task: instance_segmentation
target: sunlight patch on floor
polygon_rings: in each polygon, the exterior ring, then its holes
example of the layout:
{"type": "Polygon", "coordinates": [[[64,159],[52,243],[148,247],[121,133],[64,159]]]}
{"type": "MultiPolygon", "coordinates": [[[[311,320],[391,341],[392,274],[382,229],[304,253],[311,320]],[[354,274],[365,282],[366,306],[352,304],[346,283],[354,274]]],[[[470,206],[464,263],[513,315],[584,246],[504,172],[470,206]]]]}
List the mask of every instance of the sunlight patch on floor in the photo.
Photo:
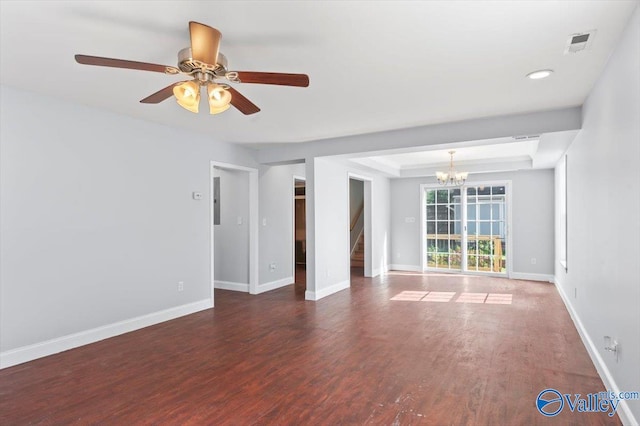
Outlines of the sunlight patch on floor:
{"type": "MultiPolygon", "coordinates": [[[[390,300],[397,301],[405,301],[442,302],[451,302],[457,292],[421,291],[402,291],[391,298],[390,300]]],[[[464,292],[454,301],[457,303],[492,304],[512,305],[513,295],[509,293],[476,293],[464,292]]]]}

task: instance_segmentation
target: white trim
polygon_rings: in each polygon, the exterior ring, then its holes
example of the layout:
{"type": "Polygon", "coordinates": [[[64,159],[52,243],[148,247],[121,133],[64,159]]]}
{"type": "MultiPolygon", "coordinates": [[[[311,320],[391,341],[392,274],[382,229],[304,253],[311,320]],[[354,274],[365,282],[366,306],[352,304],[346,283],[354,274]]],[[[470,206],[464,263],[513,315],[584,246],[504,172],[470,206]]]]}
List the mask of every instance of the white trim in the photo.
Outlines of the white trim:
{"type": "Polygon", "coordinates": [[[215,283],[214,264],[215,248],[213,208],[213,185],[214,169],[217,168],[244,171],[249,173],[249,218],[248,222],[249,228],[249,294],[256,294],[259,277],[259,267],[258,263],[259,245],[259,217],[258,213],[259,193],[259,169],[214,161],[210,161],[210,198],[209,202],[210,218],[210,260],[211,264],[210,271],[211,301],[212,307],[214,304],[214,295],[215,283]]]}
{"type": "Polygon", "coordinates": [[[510,279],[521,280],[539,281],[550,282],[554,282],[554,276],[550,274],[527,273],[513,272],[509,277],[510,279]]]}
{"type": "Polygon", "coordinates": [[[258,294],[273,290],[293,284],[294,284],[295,280],[292,276],[266,283],[260,284],[259,283],[256,294],[258,294]]]}
{"type": "Polygon", "coordinates": [[[307,290],[305,293],[305,299],[308,300],[316,301],[335,293],[350,288],[350,280],[347,280],[340,282],[329,287],[321,289],[318,291],[314,292],[307,290]]]}
{"type": "Polygon", "coordinates": [[[208,309],[213,307],[212,300],[207,298],[196,302],[174,307],[114,323],[29,345],[0,353],[0,368],[5,368],[89,344],[160,323],[208,309]]]}
{"type": "MultiPolygon", "coordinates": [[[[589,336],[577,312],[575,311],[571,302],[565,293],[561,285],[558,285],[555,278],[552,280],[566,308],[597,371],[606,389],[610,390],[616,393],[620,393],[620,390],[591,338],[589,336]]],[[[639,425],[638,421],[634,416],[628,404],[627,400],[620,400],[618,409],[616,411],[621,421],[625,425],[639,425]]]]}
{"type": "Polygon", "coordinates": [[[422,273],[423,271],[422,267],[417,265],[392,264],[390,265],[389,266],[389,270],[402,271],[418,272],[422,273]]]}
{"type": "Polygon", "coordinates": [[[234,291],[245,292],[249,292],[249,283],[242,283],[225,281],[215,280],[214,283],[216,289],[221,289],[234,291]]]}

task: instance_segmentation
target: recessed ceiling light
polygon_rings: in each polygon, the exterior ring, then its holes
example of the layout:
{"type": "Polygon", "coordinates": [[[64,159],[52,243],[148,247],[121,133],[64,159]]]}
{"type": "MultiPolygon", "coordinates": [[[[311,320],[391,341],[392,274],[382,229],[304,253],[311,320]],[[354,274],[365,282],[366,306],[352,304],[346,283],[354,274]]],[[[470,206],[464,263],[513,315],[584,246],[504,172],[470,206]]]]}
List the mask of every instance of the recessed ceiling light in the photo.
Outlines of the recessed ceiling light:
{"type": "Polygon", "coordinates": [[[535,80],[539,79],[543,79],[549,76],[553,73],[553,70],[547,69],[543,70],[540,70],[532,72],[528,74],[527,75],[528,78],[535,80]]]}

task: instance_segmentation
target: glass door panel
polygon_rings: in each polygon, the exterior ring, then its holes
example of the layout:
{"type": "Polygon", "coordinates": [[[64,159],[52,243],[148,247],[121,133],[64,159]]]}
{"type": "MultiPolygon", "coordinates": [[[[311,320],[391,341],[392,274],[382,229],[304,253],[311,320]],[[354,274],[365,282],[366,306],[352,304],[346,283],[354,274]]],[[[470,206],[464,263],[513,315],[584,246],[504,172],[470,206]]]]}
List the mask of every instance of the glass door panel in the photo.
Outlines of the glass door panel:
{"type": "Polygon", "coordinates": [[[462,227],[461,218],[461,200],[459,188],[448,188],[446,189],[428,189],[425,194],[426,206],[426,264],[428,268],[452,270],[461,270],[462,255],[461,250],[461,231],[462,227]]]}
{"type": "Polygon", "coordinates": [[[434,189],[425,189],[426,227],[426,252],[425,266],[429,269],[440,269],[494,273],[506,273],[506,254],[507,202],[506,186],[502,185],[487,186],[478,185],[460,188],[434,189]]]}

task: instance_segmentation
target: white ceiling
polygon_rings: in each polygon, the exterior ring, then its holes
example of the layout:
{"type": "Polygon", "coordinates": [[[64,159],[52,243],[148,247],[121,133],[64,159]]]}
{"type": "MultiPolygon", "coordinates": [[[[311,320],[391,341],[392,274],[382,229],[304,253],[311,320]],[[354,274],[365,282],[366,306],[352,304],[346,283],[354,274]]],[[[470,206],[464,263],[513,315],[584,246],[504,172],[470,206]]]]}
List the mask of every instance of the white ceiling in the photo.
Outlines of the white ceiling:
{"type": "Polygon", "coordinates": [[[468,119],[581,105],[602,69],[637,1],[520,1],[328,2],[294,1],[233,2],[175,1],[80,2],[76,1],[2,2],[0,6],[0,83],[139,118],[209,134],[215,140],[253,144],[306,141],[468,119]],[[310,75],[309,89],[247,84],[235,86],[263,110],[258,114],[246,117],[233,109],[216,116],[188,113],[170,99],[159,105],[139,104],[139,100],[180,78],[150,72],[83,66],[73,62],[74,53],[175,65],[178,50],[189,45],[188,20],[198,21],[218,28],[223,34],[221,51],[229,58],[230,69],[303,73],[310,75]],[[598,30],[590,50],[571,55],[563,54],[569,34],[593,30],[598,30]],[[546,67],[556,70],[547,80],[533,81],[524,77],[528,72],[546,67]]]}

